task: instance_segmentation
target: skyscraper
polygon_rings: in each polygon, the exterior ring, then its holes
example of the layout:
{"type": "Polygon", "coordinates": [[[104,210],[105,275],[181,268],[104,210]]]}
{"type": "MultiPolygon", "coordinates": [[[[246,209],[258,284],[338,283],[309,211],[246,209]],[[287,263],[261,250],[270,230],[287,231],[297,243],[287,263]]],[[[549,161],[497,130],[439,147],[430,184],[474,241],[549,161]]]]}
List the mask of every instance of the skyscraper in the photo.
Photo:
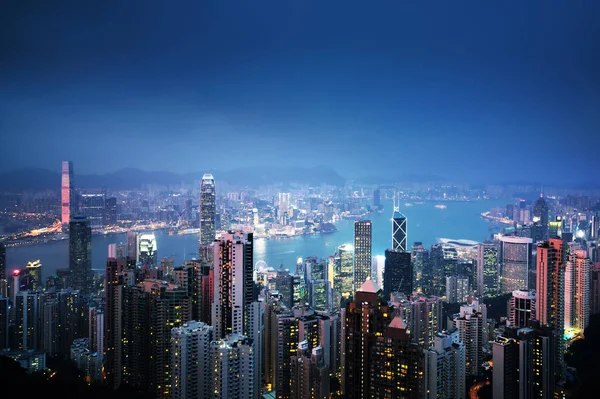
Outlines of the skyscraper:
{"type": "Polygon", "coordinates": [[[342,297],[347,298],[351,295],[353,291],[352,289],[354,274],[353,272],[354,268],[354,260],[353,262],[354,250],[351,244],[344,244],[339,246],[334,257],[334,270],[333,274],[334,284],[334,288],[342,297]]]}
{"type": "Polygon", "coordinates": [[[399,250],[389,249],[385,249],[385,264],[383,277],[384,285],[383,294],[387,299],[392,292],[402,293],[408,298],[410,297],[413,291],[413,274],[411,258],[411,253],[399,250]]]}
{"type": "Polygon", "coordinates": [[[212,380],[211,355],[212,327],[197,321],[191,321],[171,330],[170,367],[171,371],[171,398],[208,398],[211,394],[212,380]]]}
{"type": "Polygon", "coordinates": [[[501,283],[501,293],[509,293],[516,290],[525,290],[529,289],[529,271],[532,261],[532,239],[527,237],[503,236],[500,240],[501,283]]]}
{"type": "Polygon", "coordinates": [[[589,322],[590,310],[590,272],[589,261],[586,251],[581,249],[572,249],[569,254],[565,275],[565,330],[569,333],[583,333],[589,322]]]}
{"type": "Polygon", "coordinates": [[[259,393],[255,391],[254,379],[257,378],[252,347],[248,337],[237,334],[227,335],[227,338],[214,340],[210,344],[210,350],[211,356],[209,366],[212,372],[210,391],[210,397],[216,399],[242,398],[253,399],[257,399],[259,393]]]}
{"type": "Polygon", "coordinates": [[[402,318],[405,320],[411,333],[412,340],[424,348],[430,348],[434,343],[434,339],[437,333],[442,330],[442,312],[443,306],[442,299],[434,296],[428,297],[419,295],[413,297],[409,300],[399,302],[394,304],[402,318]]]}
{"type": "Polygon", "coordinates": [[[253,233],[239,233],[229,232],[214,242],[214,277],[212,315],[212,323],[215,339],[225,338],[229,334],[244,334],[244,328],[246,307],[253,301],[253,233]]]}
{"type": "MultiPolygon", "coordinates": [[[[0,283],[1,285],[2,280],[6,280],[6,248],[4,244],[0,242],[0,283]]],[[[0,291],[0,296],[2,293],[2,291],[0,291]]]]}
{"type": "Polygon", "coordinates": [[[319,399],[326,399],[330,397],[329,370],[325,365],[324,352],[322,346],[317,346],[311,349],[306,341],[301,341],[298,345],[297,354],[291,357],[290,363],[291,365],[291,380],[290,393],[291,398],[296,399],[312,398],[319,399]]]}
{"type": "Polygon", "coordinates": [[[373,207],[377,209],[381,209],[381,190],[379,189],[375,189],[373,195],[373,207]]]}
{"type": "Polygon", "coordinates": [[[204,174],[201,182],[200,205],[200,244],[207,245],[211,244],[215,240],[216,236],[215,216],[216,212],[215,193],[215,182],[212,174],[204,174]]]}
{"type": "Polygon", "coordinates": [[[145,233],[137,235],[137,252],[136,250],[137,257],[136,262],[143,265],[156,266],[157,264],[157,245],[156,238],[154,233],[145,233]]]}
{"type": "Polygon", "coordinates": [[[477,292],[479,297],[486,298],[495,296],[499,293],[498,280],[498,245],[495,243],[479,243],[477,247],[477,292]]]}
{"type": "Polygon", "coordinates": [[[357,220],[354,224],[354,268],[353,291],[362,285],[369,275],[370,277],[372,254],[372,225],[370,220],[357,220]]]}
{"type": "Polygon", "coordinates": [[[373,375],[371,366],[374,361],[381,361],[372,357],[378,336],[384,333],[384,329],[392,322],[392,313],[388,303],[380,298],[381,291],[374,285],[373,280],[366,280],[356,293],[354,301],[348,303],[342,314],[342,382],[344,397],[348,399],[366,399],[371,397],[370,392],[373,375]]]}
{"type": "Polygon", "coordinates": [[[66,229],[72,216],[74,203],[73,182],[73,165],[71,161],[62,161],[61,186],[61,221],[64,229],[66,229]]]}
{"type": "Polygon", "coordinates": [[[535,234],[532,234],[532,239],[537,242],[538,241],[543,241],[549,239],[549,217],[548,206],[545,200],[541,194],[540,197],[535,202],[533,208],[533,226],[532,233],[535,232],[535,234]]]}
{"type": "Polygon", "coordinates": [[[434,342],[429,349],[425,351],[425,390],[427,399],[437,399],[441,398],[454,399],[464,398],[466,390],[466,377],[465,373],[466,363],[465,345],[459,340],[457,330],[453,329],[450,331],[437,333],[434,338],[434,342]]]}
{"type": "Polygon", "coordinates": [[[394,199],[393,213],[392,222],[392,249],[394,250],[407,251],[407,229],[406,216],[400,212],[399,207],[399,200],[394,199]]]}
{"type": "Polygon", "coordinates": [[[71,276],[72,285],[74,289],[79,290],[83,293],[89,293],[91,288],[92,272],[92,259],[91,257],[92,243],[91,229],[89,221],[86,217],[78,215],[79,216],[72,217],[69,223],[69,269],[71,276]]]}
{"type": "Polygon", "coordinates": [[[80,213],[87,217],[90,222],[90,226],[93,228],[98,228],[104,226],[105,206],[105,192],[88,192],[80,195],[80,213]]]}
{"type": "Polygon", "coordinates": [[[459,331],[459,339],[465,344],[466,356],[466,372],[467,376],[477,376],[483,374],[483,360],[484,350],[487,345],[487,313],[486,306],[474,300],[471,305],[460,306],[460,312],[453,320],[453,326],[459,331]]]}

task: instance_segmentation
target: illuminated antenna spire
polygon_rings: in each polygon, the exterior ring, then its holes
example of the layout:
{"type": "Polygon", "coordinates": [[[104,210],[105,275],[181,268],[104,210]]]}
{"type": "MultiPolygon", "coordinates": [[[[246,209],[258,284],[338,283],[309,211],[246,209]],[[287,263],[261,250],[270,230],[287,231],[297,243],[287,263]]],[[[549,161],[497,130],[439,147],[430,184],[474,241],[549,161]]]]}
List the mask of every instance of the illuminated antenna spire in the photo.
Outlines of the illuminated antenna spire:
{"type": "Polygon", "coordinates": [[[395,191],[394,190],[393,207],[393,212],[399,212],[399,202],[400,204],[399,194],[395,191]],[[398,197],[398,198],[395,197],[399,196],[398,197]]]}

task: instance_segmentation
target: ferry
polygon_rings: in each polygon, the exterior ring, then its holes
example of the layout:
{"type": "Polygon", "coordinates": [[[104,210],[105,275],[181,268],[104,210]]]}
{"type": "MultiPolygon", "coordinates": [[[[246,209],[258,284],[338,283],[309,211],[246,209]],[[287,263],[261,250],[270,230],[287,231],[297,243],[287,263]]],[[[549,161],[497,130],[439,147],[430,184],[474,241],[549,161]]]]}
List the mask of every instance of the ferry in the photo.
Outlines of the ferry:
{"type": "Polygon", "coordinates": [[[447,207],[446,205],[442,204],[438,204],[433,206],[436,208],[441,209],[446,209],[447,207]]]}

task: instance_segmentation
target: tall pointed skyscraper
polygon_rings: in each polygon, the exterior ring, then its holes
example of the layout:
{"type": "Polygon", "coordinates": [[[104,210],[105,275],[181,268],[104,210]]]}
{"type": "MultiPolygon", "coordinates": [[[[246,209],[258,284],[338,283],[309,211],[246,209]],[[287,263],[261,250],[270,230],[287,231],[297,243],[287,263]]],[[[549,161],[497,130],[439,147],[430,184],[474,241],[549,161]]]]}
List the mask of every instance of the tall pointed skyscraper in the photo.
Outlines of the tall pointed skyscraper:
{"type": "Polygon", "coordinates": [[[397,200],[395,195],[394,200],[393,210],[392,227],[392,249],[397,251],[401,251],[403,252],[407,251],[407,231],[406,216],[400,212],[399,207],[399,197],[397,200]]]}
{"type": "Polygon", "coordinates": [[[215,222],[216,207],[215,200],[215,183],[212,174],[204,174],[201,183],[200,206],[200,244],[204,245],[208,245],[212,244],[216,237],[215,222]]]}
{"type": "Polygon", "coordinates": [[[67,229],[73,212],[73,207],[74,203],[73,198],[73,166],[71,161],[62,161],[61,186],[61,221],[64,229],[67,229]]]}

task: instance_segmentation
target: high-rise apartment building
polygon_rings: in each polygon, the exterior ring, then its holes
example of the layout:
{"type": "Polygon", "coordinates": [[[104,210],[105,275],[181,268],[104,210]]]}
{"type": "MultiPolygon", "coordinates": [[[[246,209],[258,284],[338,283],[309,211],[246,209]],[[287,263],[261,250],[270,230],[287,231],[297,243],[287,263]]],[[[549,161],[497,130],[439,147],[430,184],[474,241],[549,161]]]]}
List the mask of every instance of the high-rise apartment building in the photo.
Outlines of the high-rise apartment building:
{"type": "Polygon", "coordinates": [[[571,249],[569,253],[565,273],[565,292],[564,296],[565,304],[565,330],[570,334],[583,333],[589,322],[590,310],[590,272],[589,261],[586,250],[581,249],[571,249]]]}
{"type": "Polygon", "coordinates": [[[502,293],[509,293],[516,290],[525,290],[529,289],[529,271],[532,265],[532,239],[527,237],[504,236],[500,238],[500,261],[501,275],[500,288],[502,293]]]}
{"type": "MultiPolygon", "coordinates": [[[[6,248],[4,244],[0,242],[0,284],[2,284],[3,283],[1,282],[6,280],[6,248]]],[[[4,295],[5,296],[7,295],[1,291],[0,292],[0,296],[4,295]]]]}
{"type": "Polygon", "coordinates": [[[426,270],[429,262],[429,257],[428,250],[423,246],[422,242],[415,242],[411,249],[411,260],[414,277],[414,282],[413,291],[416,291],[420,293],[429,293],[430,276],[426,273],[430,270],[426,270]]]}
{"type": "Polygon", "coordinates": [[[200,205],[199,209],[200,223],[199,221],[200,229],[200,244],[209,245],[216,239],[216,227],[215,223],[216,213],[216,201],[215,182],[212,174],[204,174],[201,182],[200,205]]]}
{"type": "Polygon", "coordinates": [[[253,301],[253,233],[240,233],[228,232],[214,242],[214,275],[212,317],[212,325],[215,329],[214,334],[216,339],[223,339],[229,334],[235,334],[244,335],[244,328],[246,307],[253,301]]]}
{"type": "Polygon", "coordinates": [[[71,161],[62,161],[61,182],[61,220],[63,228],[66,230],[73,215],[74,209],[73,173],[73,165],[71,161]]]}
{"type": "Polygon", "coordinates": [[[15,309],[15,317],[14,321],[15,329],[15,334],[13,338],[13,343],[12,347],[19,350],[32,350],[36,351],[40,349],[41,343],[41,333],[39,301],[39,293],[30,293],[25,291],[17,293],[14,305],[15,309]]]}
{"type": "Polygon", "coordinates": [[[392,311],[387,302],[380,298],[381,293],[371,280],[366,280],[356,293],[355,300],[348,303],[342,313],[342,388],[345,399],[366,399],[371,397],[371,391],[373,375],[371,365],[376,361],[381,361],[381,359],[373,359],[372,355],[374,351],[377,339],[392,322],[392,311]]]}
{"type": "Polygon", "coordinates": [[[191,321],[171,330],[170,352],[171,386],[171,399],[204,398],[212,397],[212,381],[211,355],[212,327],[201,322],[195,321],[191,321]]]}
{"type": "Polygon", "coordinates": [[[459,333],[459,339],[465,344],[466,356],[466,372],[467,376],[480,376],[483,372],[483,366],[484,350],[487,346],[487,313],[486,306],[475,300],[469,305],[460,306],[460,313],[453,318],[453,327],[457,329],[459,333]]]}
{"type": "Polygon", "coordinates": [[[519,348],[519,340],[512,338],[508,338],[499,334],[492,344],[493,368],[493,373],[492,386],[494,399],[519,399],[519,348]]]}
{"type": "Polygon", "coordinates": [[[469,280],[467,277],[457,276],[447,276],[446,279],[446,302],[451,304],[456,303],[466,303],[470,293],[469,280]]]}
{"type": "Polygon", "coordinates": [[[394,305],[403,319],[407,324],[413,341],[426,349],[433,345],[436,334],[442,330],[442,312],[443,306],[442,299],[434,296],[426,297],[422,295],[417,295],[408,300],[402,300],[398,302],[394,302],[394,305]]]}
{"type": "Polygon", "coordinates": [[[457,330],[454,329],[449,331],[437,333],[434,338],[434,342],[429,349],[425,350],[425,364],[424,369],[425,383],[425,398],[430,399],[461,399],[465,397],[466,389],[466,377],[465,373],[466,365],[466,357],[465,346],[459,339],[457,330]]]}
{"type": "Polygon", "coordinates": [[[297,353],[290,359],[291,369],[290,399],[303,399],[307,398],[322,399],[326,399],[330,398],[330,383],[329,370],[325,363],[324,352],[322,346],[317,346],[311,349],[306,341],[301,341],[298,345],[297,353]]]}
{"type": "Polygon", "coordinates": [[[70,218],[69,227],[69,269],[71,277],[72,287],[77,290],[85,294],[90,293],[92,277],[92,259],[91,255],[92,247],[92,238],[89,220],[85,217],[78,215],[70,218]]]}
{"type": "Polygon", "coordinates": [[[499,283],[498,274],[498,243],[479,243],[477,247],[477,293],[479,297],[486,298],[496,296],[499,292],[498,281],[499,283]]]}
{"type": "Polygon", "coordinates": [[[370,278],[372,253],[372,224],[370,220],[357,220],[354,224],[354,267],[353,292],[365,282],[368,276],[370,278]]]}
{"type": "Polygon", "coordinates": [[[212,372],[212,382],[210,386],[210,397],[216,399],[243,398],[254,399],[258,399],[259,392],[255,392],[255,388],[254,379],[257,378],[254,362],[253,348],[247,337],[242,335],[232,334],[223,339],[219,339],[215,340],[210,343],[210,349],[211,357],[209,367],[212,372]]]}
{"type": "Polygon", "coordinates": [[[384,296],[388,298],[391,293],[396,292],[405,295],[407,298],[410,297],[413,291],[413,270],[411,258],[411,253],[405,251],[390,249],[385,249],[385,263],[383,277],[384,282],[383,291],[384,296]]]}

